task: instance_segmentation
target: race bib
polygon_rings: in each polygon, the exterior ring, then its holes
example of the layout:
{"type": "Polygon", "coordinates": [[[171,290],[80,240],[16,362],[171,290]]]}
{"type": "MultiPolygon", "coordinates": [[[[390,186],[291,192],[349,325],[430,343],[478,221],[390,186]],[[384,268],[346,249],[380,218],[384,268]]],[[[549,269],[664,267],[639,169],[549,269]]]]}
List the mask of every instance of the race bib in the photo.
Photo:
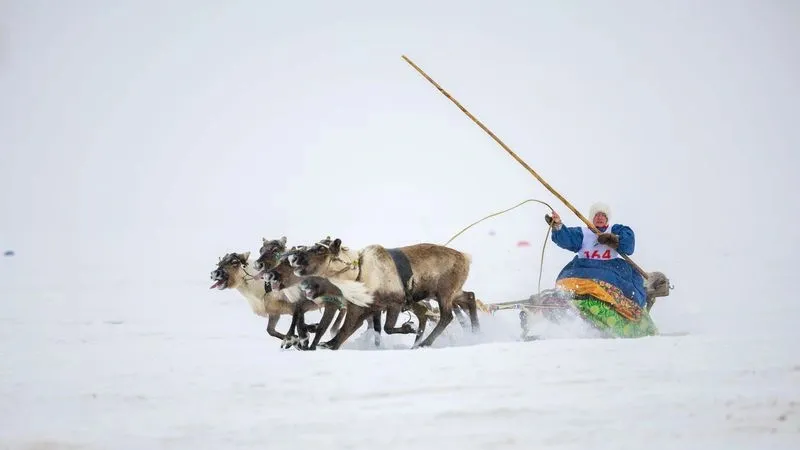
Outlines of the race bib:
{"type": "MultiPolygon", "coordinates": [[[[583,236],[582,246],[577,255],[581,258],[597,260],[610,260],[619,257],[619,253],[614,249],[598,242],[596,234],[588,228],[582,228],[583,236]]],[[[610,232],[611,227],[610,224],[607,230],[610,232]]]]}

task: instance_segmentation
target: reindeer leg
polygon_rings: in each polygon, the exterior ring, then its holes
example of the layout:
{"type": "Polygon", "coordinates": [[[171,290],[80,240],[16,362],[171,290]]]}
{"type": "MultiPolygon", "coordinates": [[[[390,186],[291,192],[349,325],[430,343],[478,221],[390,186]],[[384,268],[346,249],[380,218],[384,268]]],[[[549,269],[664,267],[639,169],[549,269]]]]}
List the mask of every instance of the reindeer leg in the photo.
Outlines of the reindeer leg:
{"type": "Polygon", "coordinates": [[[417,318],[419,323],[414,342],[412,348],[416,346],[421,340],[425,330],[428,319],[427,313],[428,309],[424,304],[418,303],[414,303],[412,306],[412,310],[417,318]]]}
{"type": "Polygon", "coordinates": [[[338,350],[341,346],[360,326],[373,312],[369,309],[358,306],[351,303],[348,307],[347,315],[341,330],[337,334],[329,343],[331,349],[338,350]]]}
{"type": "Polygon", "coordinates": [[[342,322],[346,314],[346,307],[339,309],[339,312],[336,319],[331,328],[330,331],[332,335],[336,335],[340,329],[342,324],[342,322]]]}
{"type": "Polygon", "coordinates": [[[319,323],[314,339],[309,348],[309,350],[315,350],[322,336],[327,330],[335,314],[339,309],[340,304],[325,302],[323,315],[319,323]]]}
{"type": "Polygon", "coordinates": [[[426,347],[431,345],[439,335],[440,335],[453,319],[452,304],[453,295],[452,292],[445,295],[441,293],[437,293],[436,298],[437,302],[439,305],[440,315],[438,323],[427,338],[415,347],[426,347]]]}
{"type": "Polygon", "coordinates": [[[267,333],[271,336],[276,337],[282,341],[286,339],[286,335],[276,331],[276,326],[280,318],[280,314],[271,314],[268,316],[267,333]]]}
{"type": "Polygon", "coordinates": [[[403,304],[392,303],[387,308],[387,318],[385,323],[384,330],[387,334],[412,334],[416,332],[410,324],[404,324],[400,327],[395,327],[403,304]]]}
{"type": "Polygon", "coordinates": [[[289,348],[295,344],[295,331],[297,327],[298,322],[302,313],[300,309],[300,302],[293,305],[292,321],[283,342],[281,347],[285,349],[289,348]]]}
{"type": "Polygon", "coordinates": [[[377,311],[372,313],[372,321],[373,331],[376,333],[374,337],[374,343],[375,347],[380,347],[381,341],[381,329],[380,325],[381,315],[381,311],[377,311]]]}
{"type": "Polygon", "coordinates": [[[309,338],[308,334],[309,330],[309,326],[305,324],[305,313],[313,309],[317,306],[313,301],[308,300],[304,300],[299,302],[300,313],[298,321],[298,331],[299,341],[297,344],[299,349],[307,351],[309,338]]]}
{"type": "MultiPolygon", "coordinates": [[[[313,324],[304,324],[304,331],[307,333],[316,333],[320,323],[315,323],[313,324]]],[[[305,301],[304,306],[305,304],[304,313],[312,310],[318,309],[318,306],[314,302],[310,301],[305,301]]]]}
{"type": "MultiPolygon", "coordinates": [[[[348,319],[352,315],[356,315],[352,311],[354,307],[350,304],[347,304],[346,309],[340,311],[337,321],[342,322],[341,326],[337,332],[332,331],[333,337],[329,340],[325,342],[320,343],[319,346],[327,349],[331,349],[335,346],[338,341],[337,339],[344,329],[348,324],[348,319]]],[[[360,326],[360,321],[355,328],[356,329],[360,326]]]]}
{"type": "Polygon", "coordinates": [[[468,321],[468,320],[461,307],[459,306],[454,306],[453,309],[454,314],[459,323],[463,329],[467,329],[468,321]]]}
{"type": "Polygon", "coordinates": [[[470,297],[470,299],[467,304],[471,326],[471,331],[474,333],[478,333],[480,330],[480,325],[477,313],[477,303],[474,297],[470,297]]]}
{"type": "Polygon", "coordinates": [[[478,308],[477,305],[477,301],[473,292],[469,291],[463,291],[453,300],[454,312],[462,327],[466,329],[466,321],[462,316],[464,309],[468,310],[472,333],[476,333],[480,331],[480,326],[477,313],[478,308]]]}

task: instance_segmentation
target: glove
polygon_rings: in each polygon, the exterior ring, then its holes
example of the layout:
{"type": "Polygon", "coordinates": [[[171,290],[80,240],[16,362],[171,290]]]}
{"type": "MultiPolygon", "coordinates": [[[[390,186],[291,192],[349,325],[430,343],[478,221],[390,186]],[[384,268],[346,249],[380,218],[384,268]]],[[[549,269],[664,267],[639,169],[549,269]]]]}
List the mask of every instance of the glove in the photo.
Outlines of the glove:
{"type": "Polygon", "coordinates": [[[599,234],[597,239],[599,243],[607,246],[612,248],[616,250],[619,245],[619,238],[616,234],[606,232],[599,234]]]}
{"type": "Polygon", "coordinates": [[[561,225],[560,217],[558,220],[554,220],[554,218],[546,213],[545,218],[546,223],[554,229],[556,230],[560,229],[562,224],[561,225]]]}

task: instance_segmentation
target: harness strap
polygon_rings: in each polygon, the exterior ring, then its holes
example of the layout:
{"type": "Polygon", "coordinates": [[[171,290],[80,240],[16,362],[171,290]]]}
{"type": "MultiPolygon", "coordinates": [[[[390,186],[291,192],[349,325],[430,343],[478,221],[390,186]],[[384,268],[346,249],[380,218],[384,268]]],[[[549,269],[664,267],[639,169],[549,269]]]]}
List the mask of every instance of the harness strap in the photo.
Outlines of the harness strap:
{"type": "Polygon", "coordinates": [[[359,252],[358,254],[358,258],[356,262],[358,272],[355,280],[360,282],[361,280],[362,268],[363,256],[363,252],[359,252]]]}
{"type": "Polygon", "coordinates": [[[387,249],[387,251],[392,258],[393,261],[404,291],[406,303],[410,303],[412,299],[410,285],[410,281],[413,275],[410,262],[407,256],[399,249],[387,249]]]}
{"type": "Polygon", "coordinates": [[[332,304],[336,306],[340,309],[342,309],[346,306],[342,298],[338,296],[326,295],[322,297],[322,302],[324,303],[328,303],[332,304]]]}

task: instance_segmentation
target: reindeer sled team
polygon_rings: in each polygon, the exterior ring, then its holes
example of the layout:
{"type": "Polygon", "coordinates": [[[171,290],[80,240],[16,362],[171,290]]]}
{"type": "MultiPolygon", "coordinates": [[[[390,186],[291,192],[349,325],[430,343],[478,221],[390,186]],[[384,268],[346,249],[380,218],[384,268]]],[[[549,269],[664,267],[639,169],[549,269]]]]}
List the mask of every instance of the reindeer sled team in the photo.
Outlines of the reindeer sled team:
{"type": "Polygon", "coordinates": [[[336,350],[367,320],[372,322],[373,329],[379,333],[381,313],[387,312],[383,330],[388,334],[416,334],[415,346],[430,346],[453,319],[453,309],[468,310],[473,332],[478,330],[477,303],[474,293],[462,290],[469,274],[470,256],[453,249],[435,244],[420,244],[391,249],[378,245],[371,245],[357,251],[342,246],[341,240],[327,238],[310,246],[299,246],[286,250],[286,237],[276,240],[264,240],[259,256],[250,267],[249,253],[229,253],[222,258],[211,275],[214,284],[210,288],[239,290],[247,299],[255,314],[268,317],[268,333],[284,341],[284,346],[296,345],[300,348],[312,350],[319,346],[336,350]],[[437,324],[428,337],[422,340],[427,321],[432,317],[430,309],[419,302],[433,298],[438,304],[437,324]],[[418,326],[416,330],[408,324],[396,327],[399,314],[408,308],[417,316],[418,326]],[[286,335],[276,332],[275,326],[282,314],[292,314],[292,322],[286,335]],[[304,322],[304,312],[322,309],[320,323],[308,326],[304,322]],[[329,329],[334,338],[321,344],[321,338],[329,329]],[[309,331],[315,335],[311,345],[307,344],[309,331]]]}
{"type": "Polygon", "coordinates": [[[507,308],[520,309],[524,337],[530,312],[543,312],[544,317],[554,322],[562,321],[567,316],[576,317],[608,337],[632,338],[659,334],[648,312],[656,297],[669,295],[668,279],[660,272],[649,273],[647,283],[620,254],[633,254],[636,239],[631,228],[621,224],[609,225],[610,209],[602,203],[592,206],[590,215],[600,235],[585,227],[564,227],[557,213],[545,218],[553,230],[551,238],[559,247],[577,253],[558,276],[555,287],[523,301],[484,305],[473,292],[463,290],[469,274],[471,259],[469,255],[445,246],[424,243],[397,248],[370,245],[358,250],[349,249],[338,239],[327,238],[309,246],[297,246],[287,249],[287,238],[272,240],[263,239],[258,258],[250,262],[250,252],[225,254],[211,273],[212,289],[236,289],[245,297],[256,315],[268,318],[267,332],[282,341],[284,349],[292,346],[305,350],[314,350],[319,347],[337,350],[366,321],[376,333],[375,346],[379,345],[382,313],[386,312],[383,330],[386,334],[415,334],[414,347],[429,347],[451,322],[455,314],[462,327],[479,332],[478,308],[488,313],[507,308]],[[276,331],[276,325],[282,315],[289,315],[293,318],[286,335],[276,331]],[[417,319],[417,329],[409,323],[396,326],[402,311],[410,311],[417,319]],[[319,310],[323,313],[318,324],[305,324],[304,313],[319,310]],[[436,325],[428,336],[424,337],[427,321],[435,321],[436,325]],[[329,331],[332,338],[324,342],[320,339],[329,331]],[[426,303],[434,299],[439,311],[426,303]]]}

